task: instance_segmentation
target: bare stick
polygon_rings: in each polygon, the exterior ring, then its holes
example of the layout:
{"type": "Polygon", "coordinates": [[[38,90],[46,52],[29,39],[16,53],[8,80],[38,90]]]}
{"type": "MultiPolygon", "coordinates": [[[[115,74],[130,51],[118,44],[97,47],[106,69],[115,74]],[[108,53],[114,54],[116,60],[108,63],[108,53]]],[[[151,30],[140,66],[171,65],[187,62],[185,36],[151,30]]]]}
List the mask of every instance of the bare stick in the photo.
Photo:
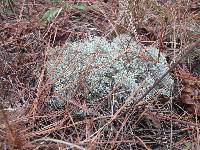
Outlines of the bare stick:
{"type": "Polygon", "coordinates": [[[183,58],[187,56],[194,48],[200,46],[200,40],[195,41],[197,42],[191,44],[187,46],[183,49],[183,52],[177,59],[164,74],[158,79],[157,79],[151,87],[138,99],[135,102],[132,106],[133,107],[140,101],[148,95],[156,86],[158,84],[163,80],[165,76],[177,66],[183,58]]]}

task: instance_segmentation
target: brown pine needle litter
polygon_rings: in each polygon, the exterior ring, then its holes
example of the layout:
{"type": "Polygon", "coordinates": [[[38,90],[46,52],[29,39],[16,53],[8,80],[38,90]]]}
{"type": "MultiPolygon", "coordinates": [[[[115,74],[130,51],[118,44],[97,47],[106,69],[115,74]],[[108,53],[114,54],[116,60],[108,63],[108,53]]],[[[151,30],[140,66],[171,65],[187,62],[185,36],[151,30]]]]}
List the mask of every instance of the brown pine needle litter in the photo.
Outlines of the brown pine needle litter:
{"type": "Polygon", "coordinates": [[[200,57],[199,53],[200,41],[199,1],[174,0],[145,0],[139,1],[117,0],[98,0],[72,1],[66,0],[28,1],[22,0],[10,1],[2,0],[0,4],[0,137],[0,149],[17,149],[21,150],[34,149],[78,149],[82,150],[147,149],[200,149],[199,121],[200,95],[200,57]]]}

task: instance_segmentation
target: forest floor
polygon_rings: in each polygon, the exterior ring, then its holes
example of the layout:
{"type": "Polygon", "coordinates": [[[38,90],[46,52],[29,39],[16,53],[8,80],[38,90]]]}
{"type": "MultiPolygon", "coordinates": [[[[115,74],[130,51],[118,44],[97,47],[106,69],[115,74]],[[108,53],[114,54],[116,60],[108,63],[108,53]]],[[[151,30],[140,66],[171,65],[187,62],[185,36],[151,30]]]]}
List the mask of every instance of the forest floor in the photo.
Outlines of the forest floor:
{"type": "Polygon", "coordinates": [[[0,3],[0,149],[42,149],[52,150],[61,149],[136,149],[169,149],[200,150],[200,144],[200,60],[200,3],[196,0],[138,0],[130,2],[123,0],[126,4],[127,10],[122,16],[128,14],[124,22],[120,22],[120,5],[117,0],[111,0],[97,1],[87,0],[80,2],[67,1],[63,0],[48,0],[44,1],[38,0],[27,1],[23,0],[2,0],[0,3]],[[112,114],[102,115],[103,109],[111,109],[109,103],[108,98],[103,98],[92,106],[89,106],[86,100],[81,97],[81,91],[77,91],[71,101],[66,103],[64,107],[58,109],[52,108],[47,106],[48,97],[52,94],[52,90],[45,66],[47,58],[46,49],[65,46],[65,40],[75,41],[87,38],[87,32],[91,24],[96,32],[110,39],[124,33],[131,35],[141,43],[147,46],[152,45],[158,48],[160,52],[166,53],[169,64],[175,64],[168,73],[173,76],[175,83],[170,97],[156,95],[147,99],[144,98],[131,105],[119,105],[112,114]],[[92,112],[85,115],[75,115],[74,111],[78,108],[82,108],[85,112],[89,112],[91,108],[95,108],[96,113],[92,112]],[[186,57],[183,53],[187,53],[186,57]]]}

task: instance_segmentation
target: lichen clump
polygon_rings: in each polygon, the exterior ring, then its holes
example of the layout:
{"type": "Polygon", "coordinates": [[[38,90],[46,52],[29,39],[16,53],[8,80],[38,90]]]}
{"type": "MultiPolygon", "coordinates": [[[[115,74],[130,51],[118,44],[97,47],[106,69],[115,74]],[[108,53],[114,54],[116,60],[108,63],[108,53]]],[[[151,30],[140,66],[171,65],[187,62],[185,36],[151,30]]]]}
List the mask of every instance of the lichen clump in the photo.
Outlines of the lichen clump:
{"type": "MultiPolygon", "coordinates": [[[[101,97],[106,95],[112,90],[114,86],[118,86],[118,89],[112,94],[115,94],[117,99],[124,98],[133,90],[137,90],[140,85],[138,96],[140,96],[162,75],[168,70],[168,65],[165,56],[161,52],[159,55],[159,50],[154,47],[146,47],[141,44],[136,42],[130,36],[126,35],[120,35],[114,39],[110,42],[104,37],[93,37],[82,41],[74,42],[67,42],[65,48],[60,48],[50,49],[48,53],[49,57],[47,65],[48,72],[52,77],[55,81],[54,88],[55,91],[61,91],[61,93],[69,94],[70,90],[74,90],[82,80],[87,87],[87,95],[85,96],[87,99],[91,99],[94,97],[101,97]]],[[[161,94],[169,96],[173,81],[172,77],[169,74],[148,96],[153,96],[156,92],[160,92],[161,94]]]]}

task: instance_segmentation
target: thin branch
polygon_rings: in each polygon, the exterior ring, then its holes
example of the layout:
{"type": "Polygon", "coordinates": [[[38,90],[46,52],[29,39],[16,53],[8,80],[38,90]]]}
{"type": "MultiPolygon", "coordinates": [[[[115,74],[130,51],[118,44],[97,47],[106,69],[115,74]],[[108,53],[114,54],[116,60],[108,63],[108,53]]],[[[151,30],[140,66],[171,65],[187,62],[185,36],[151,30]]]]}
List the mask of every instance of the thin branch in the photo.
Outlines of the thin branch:
{"type": "Polygon", "coordinates": [[[86,149],[82,147],[75,144],[71,143],[61,140],[50,138],[40,138],[42,139],[38,139],[34,141],[49,141],[58,143],[63,144],[70,147],[71,148],[76,148],[80,150],[86,150],[86,149]]]}
{"type": "MultiPolygon", "coordinates": [[[[181,62],[181,60],[190,54],[194,48],[200,46],[200,40],[195,41],[197,42],[191,44],[183,49],[182,52],[183,52],[171,66],[160,78],[156,80],[152,86],[138,99],[134,101],[136,102],[131,106],[133,107],[140,101],[144,98],[159,84],[166,76],[168,74],[181,62]]],[[[131,109],[131,108],[132,107],[128,108],[131,109]]]]}

